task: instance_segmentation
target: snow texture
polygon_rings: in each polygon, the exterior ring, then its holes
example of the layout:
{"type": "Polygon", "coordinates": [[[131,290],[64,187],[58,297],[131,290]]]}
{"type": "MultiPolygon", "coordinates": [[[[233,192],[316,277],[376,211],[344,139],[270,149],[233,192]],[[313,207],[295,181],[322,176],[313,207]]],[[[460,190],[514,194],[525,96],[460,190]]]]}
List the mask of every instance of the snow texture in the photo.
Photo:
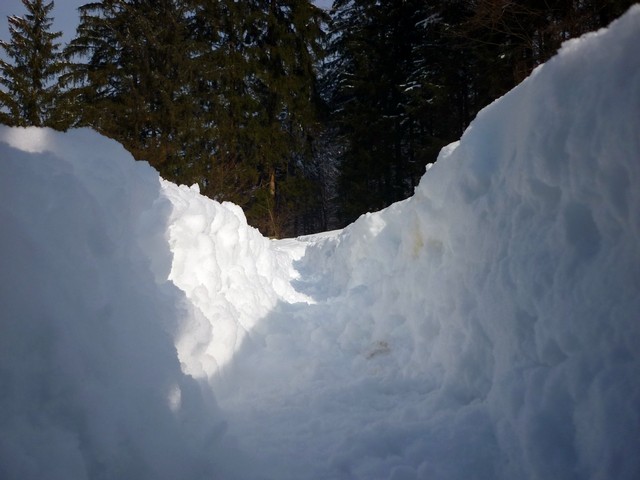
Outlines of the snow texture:
{"type": "Polygon", "coordinates": [[[378,213],[366,214],[345,230],[272,242],[247,225],[240,208],[201,197],[196,189],[164,182],[145,162],[134,162],[121,146],[86,129],[62,133],[39,129],[0,128],[0,478],[4,479],[370,479],[640,479],[640,188],[640,6],[606,29],[566,43],[556,57],[536,70],[525,82],[481,112],[460,140],[444,149],[411,198],[378,213]]]}

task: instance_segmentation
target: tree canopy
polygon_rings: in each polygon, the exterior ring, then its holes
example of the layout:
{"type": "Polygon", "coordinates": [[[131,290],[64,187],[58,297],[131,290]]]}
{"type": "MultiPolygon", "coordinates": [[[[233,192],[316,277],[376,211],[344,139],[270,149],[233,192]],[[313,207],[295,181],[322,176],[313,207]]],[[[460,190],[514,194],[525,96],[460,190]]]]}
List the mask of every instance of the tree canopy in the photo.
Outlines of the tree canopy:
{"type": "Polygon", "coordinates": [[[10,125],[55,127],[88,126],[122,143],[136,159],[149,161],[164,177],[178,183],[199,184],[202,193],[220,201],[229,200],[242,206],[250,223],[269,236],[291,236],[344,226],[365,212],[377,210],[411,195],[428,163],[434,162],[441,147],[458,138],[480,109],[516,85],[537,66],[552,56],[564,40],[606,25],[633,4],[632,0],[587,0],[579,2],[540,2],[532,0],[437,0],[426,2],[419,0],[336,0],[328,14],[307,0],[107,0],[88,2],[79,8],[80,22],[74,38],[64,48],[57,42],[62,33],[51,31],[54,1],[22,0],[26,15],[9,17],[10,40],[0,41],[6,59],[0,59],[0,121],[10,125]]]}
{"type": "Polygon", "coordinates": [[[12,16],[8,18],[10,41],[0,40],[0,47],[4,52],[6,59],[0,59],[0,122],[15,126],[47,126],[60,127],[64,124],[58,106],[61,93],[57,81],[65,66],[58,41],[63,33],[51,31],[52,21],[51,12],[54,7],[54,1],[46,3],[42,0],[21,0],[27,12],[24,16],[12,16]]]}

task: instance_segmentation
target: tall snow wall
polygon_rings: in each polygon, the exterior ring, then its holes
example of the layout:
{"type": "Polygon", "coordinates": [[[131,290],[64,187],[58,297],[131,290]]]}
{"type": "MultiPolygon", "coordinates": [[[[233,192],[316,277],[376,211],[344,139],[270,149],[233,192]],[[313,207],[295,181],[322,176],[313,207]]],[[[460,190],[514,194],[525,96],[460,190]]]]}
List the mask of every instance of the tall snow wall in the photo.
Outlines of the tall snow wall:
{"type": "Polygon", "coordinates": [[[337,340],[343,344],[381,345],[377,368],[391,378],[420,382],[427,393],[409,422],[395,431],[396,447],[417,478],[491,478],[632,479],[640,477],[640,171],[640,9],[639,5],[607,29],[565,43],[558,55],[539,68],[519,86],[481,112],[458,142],[446,147],[424,176],[413,197],[378,213],[366,214],[336,237],[311,245],[298,267],[318,275],[316,295],[337,303],[361,306],[351,317],[341,314],[349,309],[335,308],[342,321],[358,322],[365,327],[345,330],[337,340]]]}
{"type": "Polygon", "coordinates": [[[277,276],[278,259],[269,252],[269,241],[248,225],[239,207],[212,202],[191,189],[164,182],[146,162],[137,162],[118,144],[87,129],[61,133],[45,129],[14,129],[0,127],[0,476],[3,480],[32,479],[193,479],[230,478],[220,463],[243,463],[225,435],[225,424],[209,386],[195,380],[214,370],[228,355],[227,350],[208,351],[213,334],[221,338],[217,345],[235,345],[250,322],[276,295],[264,272],[277,276]],[[196,296],[209,288],[217,289],[217,304],[201,312],[196,296]],[[254,291],[258,300],[233,303],[241,286],[254,291]],[[185,292],[196,279],[201,281],[189,299],[185,292]],[[215,315],[219,325],[212,326],[206,315],[215,315]]]}

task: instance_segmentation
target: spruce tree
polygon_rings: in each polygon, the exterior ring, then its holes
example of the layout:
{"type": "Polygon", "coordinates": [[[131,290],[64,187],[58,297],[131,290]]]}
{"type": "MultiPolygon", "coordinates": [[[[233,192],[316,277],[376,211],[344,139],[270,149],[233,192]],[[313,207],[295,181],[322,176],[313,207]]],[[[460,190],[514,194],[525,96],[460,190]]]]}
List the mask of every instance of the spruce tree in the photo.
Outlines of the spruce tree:
{"type": "Polygon", "coordinates": [[[193,141],[194,103],[190,95],[190,52],[182,2],[167,0],[105,0],[84,5],[79,9],[81,16],[76,36],[65,49],[67,57],[75,60],[65,78],[82,107],[81,124],[92,126],[104,134],[119,141],[138,159],[149,161],[164,177],[177,182],[192,183],[195,179],[194,164],[187,159],[187,152],[193,141]]]}
{"type": "Polygon", "coordinates": [[[51,32],[52,21],[51,12],[54,7],[54,1],[46,3],[42,0],[21,0],[27,12],[23,17],[11,16],[8,19],[11,41],[0,41],[0,47],[4,50],[7,60],[0,59],[0,122],[14,126],[49,126],[57,128],[66,128],[66,123],[58,108],[58,102],[61,92],[56,80],[63,71],[65,66],[60,49],[60,44],[55,41],[61,37],[61,32],[51,32]]]}
{"type": "Polygon", "coordinates": [[[411,194],[416,182],[414,149],[411,141],[416,121],[408,107],[408,79],[413,67],[412,51],[415,45],[415,2],[396,0],[381,4],[372,0],[339,0],[334,3],[331,54],[334,60],[331,66],[334,88],[330,95],[334,114],[333,118],[342,137],[343,147],[339,185],[342,223],[349,223],[363,212],[378,210],[411,194]]]}
{"type": "Polygon", "coordinates": [[[634,0],[563,2],[541,2],[534,0],[480,0],[473,2],[458,0],[390,0],[386,2],[371,0],[335,0],[331,24],[331,43],[328,75],[331,79],[328,93],[340,146],[339,213],[342,225],[351,222],[364,212],[376,210],[411,195],[428,162],[434,162],[441,147],[460,137],[479,110],[516,85],[538,65],[551,57],[564,40],[605,25],[631,5],[634,0]]]}
{"type": "Polygon", "coordinates": [[[105,0],[83,5],[78,33],[66,50],[66,55],[77,60],[66,79],[83,108],[82,122],[120,141],[138,158],[150,161],[166,178],[183,183],[199,183],[204,193],[218,200],[230,200],[244,207],[250,223],[270,235],[298,233],[297,217],[313,209],[314,183],[305,174],[304,166],[312,156],[311,147],[317,131],[316,63],[321,54],[321,11],[305,0],[272,1],[138,0],[105,0]]]}
{"type": "Polygon", "coordinates": [[[228,193],[228,189],[219,184],[218,179],[234,177],[245,187],[231,199],[244,207],[250,222],[268,235],[277,236],[300,233],[298,218],[311,208],[308,198],[317,198],[314,182],[305,176],[305,166],[313,156],[311,145],[319,133],[318,109],[320,98],[317,87],[317,64],[322,54],[322,11],[305,0],[276,1],[264,0],[207,2],[195,0],[190,3],[194,9],[194,29],[199,40],[198,71],[203,78],[198,95],[207,107],[207,122],[216,133],[212,169],[218,176],[209,183],[228,193]],[[225,167],[234,167],[233,173],[224,173],[225,167]]]}
{"type": "Polygon", "coordinates": [[[278,1],[274,0],[248,1],[252,8],[251,17],[256,34],[256,54],[252,62],[256,75],[251,80],[251,88],[261,107],[257,112],[256,139],[261,146],[256,158],[256,165],[261,175],[259,194],[253,207],[267,212],[271,235],[279,236],[305,206],[310,198],[316,198],[312,183],[304,175],[304,164],[311,158],[310,141],[318,135],[317,107],[319,102],[317,82],[316,64],[321,54],[321,11],[306,0],[278,1]]]}
{"type": "Polygon", "coordinates": [[[192,94],[199,104],[199,123],[209,134],[201,137],[209,156],[201,163],[201,186],[204,194],[221,201],[231,201],[245,208],[253,195],[259,174],[250,160],[256,148],[251,127],[255,117],[254,113],[259,107],[258,101],[250,92],[247,81],[252,74],[249,65],[250,51],[254,47],[248,35],[248,10],[245,2],[191,0],[189,27],[194,47],[193,63],[197,75],[194,82],[192,94]]]}
{"type": "Polygon", "coordinates": [[[505,0],[479,0],[470,5],[470,14],[467,20],[458,26],[459,33],[469,41],[469,45],[482,59],[499,58],[509,69],[506,73],[507,80],[496,92],[492,99],[508,90],[528,76],[535,67],[548,60],[566,40],[606,26],[613,20],[623,14],[636,1],[632,0],[586,0],[578,2],[542,2],[535,0],[523,0],[516,2],[505,0]]]}

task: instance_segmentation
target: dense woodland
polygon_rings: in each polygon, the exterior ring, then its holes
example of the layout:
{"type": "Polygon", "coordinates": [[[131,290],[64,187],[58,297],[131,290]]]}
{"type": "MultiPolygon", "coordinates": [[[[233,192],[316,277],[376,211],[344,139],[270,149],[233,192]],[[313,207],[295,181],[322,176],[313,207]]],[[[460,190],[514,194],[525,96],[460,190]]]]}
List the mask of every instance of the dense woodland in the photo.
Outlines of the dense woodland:
{"type": "Polygon", "coordinates": [[[25,9],[8,18],[10,38],[0,41],[0,123],[16,126],[46,126],[60,130],[88,126],[122,143],[137,159],[149,161],[164,177],[178,183],[199,184],[202,193],[220,201],[231,201],[243,206],[249,222],[271,237],[292,236],[345,226],[364,212],[377,210],[411,195],[427,164],[435,161],[441,147],[458,138],[480,109],[519,83],[537,66],[554,54],[563,41],[606,25],[635,3],[631,0],[464,0],[336,0],[328,13],[306,0],[111,0],[88,2],[79,9],[80,23],[73,39],[63,46],[60,32],[53,31],[54,1],[22,0],[25,9]]]}

